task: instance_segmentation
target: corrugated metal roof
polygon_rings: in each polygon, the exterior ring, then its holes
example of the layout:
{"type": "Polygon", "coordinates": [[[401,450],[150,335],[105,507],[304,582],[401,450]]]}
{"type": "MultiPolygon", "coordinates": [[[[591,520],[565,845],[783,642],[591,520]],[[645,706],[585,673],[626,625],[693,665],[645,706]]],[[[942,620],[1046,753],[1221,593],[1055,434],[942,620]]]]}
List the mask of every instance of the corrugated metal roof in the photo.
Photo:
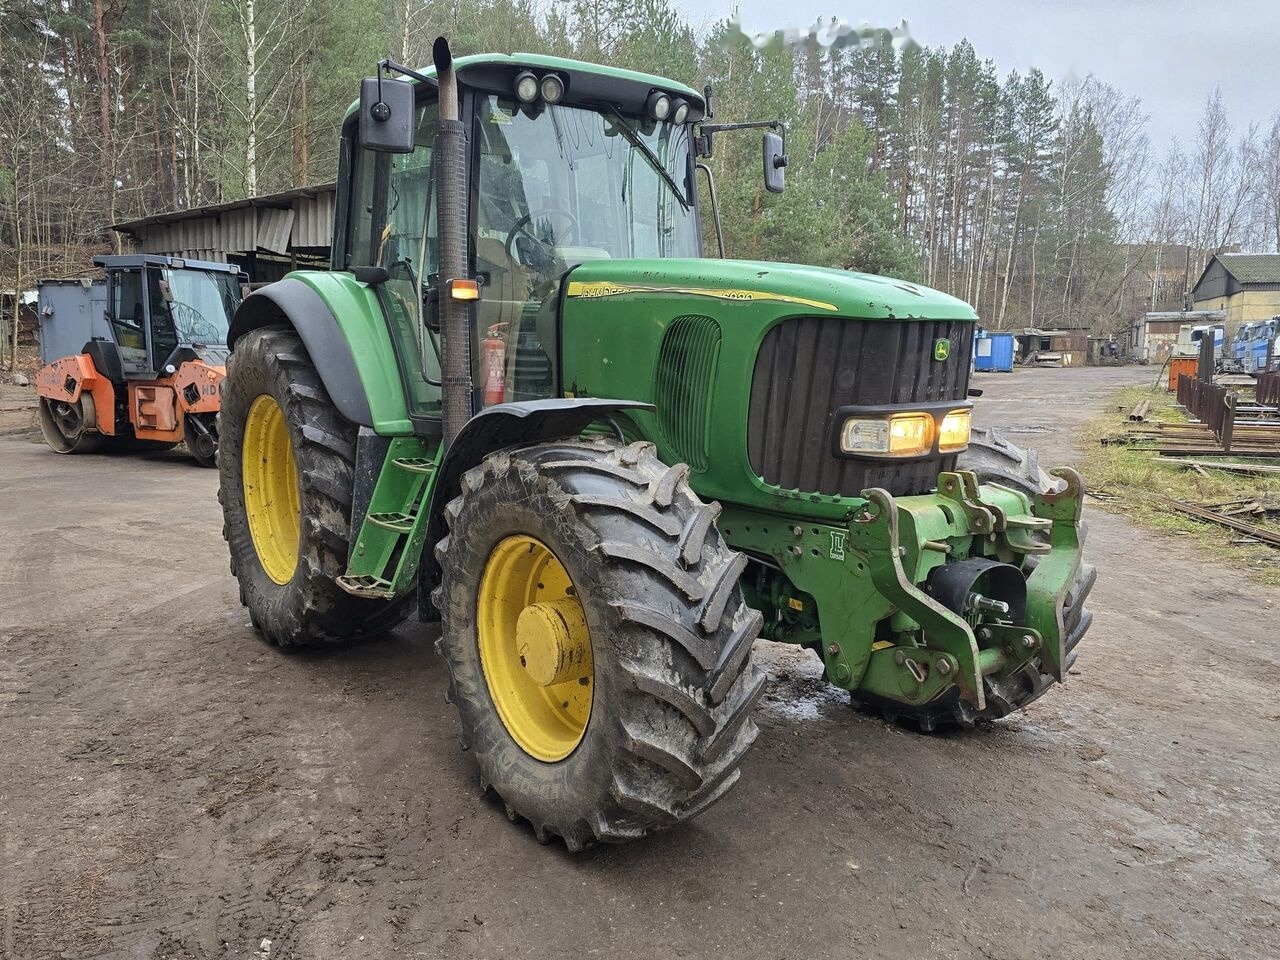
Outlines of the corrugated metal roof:
{"type": "Polygon", "coordinates": [[[280,209],[276,208],[259,208],[257,212],[257,226],[256,247],[280,254],[287,254],[290,246],[290,239],[295,215],[293,208],[280,209]]]}
{"type": "Polygon", "coordinates": [[[1227,270],[1242,284],[1257,283],[1280,283],[1280,254],[1254,254],[1234,253],[1232,254],[1219,254],[1217,258],[1227,270]]]}
{"type": "Polygon", "coordinates": [[[332,235],[336,206],[336,188],[332,188],[308,198],[302,198],[294,205],[295,213],[292,241],[294,248],[329,248],[332,244],[332,235]]]}
{"type": "Polygon", "coordinates": [[[189,256],[201,255],[207,259],[226,261],[229,254],[242,254],[262,250],[282,255],[295,251],[318,253],[330,249],[336,202],[336,184],[325,184],[313,187],[299,188],[281,193],[168,213],[114,225],[111,229],[131,235],[139,252],[189,256]]]}

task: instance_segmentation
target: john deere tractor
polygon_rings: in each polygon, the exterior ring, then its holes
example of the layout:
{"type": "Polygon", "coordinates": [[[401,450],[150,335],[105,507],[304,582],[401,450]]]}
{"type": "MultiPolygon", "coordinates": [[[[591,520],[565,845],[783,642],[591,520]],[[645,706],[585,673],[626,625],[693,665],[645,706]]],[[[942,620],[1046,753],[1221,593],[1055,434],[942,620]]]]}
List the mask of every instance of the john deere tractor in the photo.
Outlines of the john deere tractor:
{"type": "Polygon", "coordinates": [[[697,176],[718,219],[706,158],[729,129],[762,128],[764,185],[783,189],[786,133],[775,123],[712,124],[710,96],[658,76],[534,55],[452,57],[441,39],[429,72],[382,62],[343,126],[332,272],[297,272],[250,295],[234,317],[220,423],[220,492],[233,570],[257,630],[280,647],[321,646],[380,633],[414,613],[439,625],[449,691],[485,790],[497,791],[511,819],[527,818],[540,841],[560,836],[569,847],[635,838],[693,817],[730,789],[757,731],[750,716],[766,682],[751,658],[758,637],[809,647],[858,707],[926,731],[1004,717],[1064,678],[1091,618],[1084,605],[1094,574],[1081,560],[1081,479],[1067,468],[1044,474],[1032,456],[971,425],[969,371],[976,314],[963,302],[908,282],[832,269],[703,257],[697,176]]]}

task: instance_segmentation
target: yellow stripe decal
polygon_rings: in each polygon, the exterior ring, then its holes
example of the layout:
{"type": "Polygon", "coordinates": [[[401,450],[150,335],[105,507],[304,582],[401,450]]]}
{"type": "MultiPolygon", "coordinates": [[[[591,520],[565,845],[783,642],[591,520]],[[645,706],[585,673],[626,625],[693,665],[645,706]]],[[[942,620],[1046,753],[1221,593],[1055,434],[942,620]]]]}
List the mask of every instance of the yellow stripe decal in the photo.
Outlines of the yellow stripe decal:
{"type": "Polygon", "coordinates": [[[829,303],[805,298],[770,292],[742,289],[681,287],[619,284],[609,281],[586,282],[582,281],[570,281],[566,295],[571,298],[593,299],[640,293],[678,294],[708,297],[741,302],[762,301],[789,303],[835,312],[837,307],[829,303]]]}

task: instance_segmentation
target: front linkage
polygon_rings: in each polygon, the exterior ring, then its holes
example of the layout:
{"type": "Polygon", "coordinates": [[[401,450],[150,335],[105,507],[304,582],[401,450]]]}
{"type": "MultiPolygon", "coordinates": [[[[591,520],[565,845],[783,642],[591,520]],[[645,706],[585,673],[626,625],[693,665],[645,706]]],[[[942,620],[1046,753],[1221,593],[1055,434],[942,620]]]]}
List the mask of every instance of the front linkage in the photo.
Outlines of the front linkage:
{"type": "Polygon", "coordinates": [[[1081,563],[1079,523],[1083,490],[1078,473],[1064,468],[1054,473],[1063,489],[1034,496],[998,484],[979,484],[976,474],[963,471],[940,473],[936,493],[895,498],[880,488],[864,491],[865,504],[841,524],[798,522],[739,508],[726,508],[720,523],[729,543],[759,560],[744,584],[749,603],[765,612],[765,638],[810,646],[822,657],[829,680],[892,716],[916,717],[921,726],[933,726],[927,706],[955,696],[965,705],[949,712],[957,721],[1003,715],[1038,695],[1050,680],[1062,680],[1067,660],[1064,608],[1081,563]],[[1022,687],[1004,682],[1021,675],[1033,678],[1022,687]]]}

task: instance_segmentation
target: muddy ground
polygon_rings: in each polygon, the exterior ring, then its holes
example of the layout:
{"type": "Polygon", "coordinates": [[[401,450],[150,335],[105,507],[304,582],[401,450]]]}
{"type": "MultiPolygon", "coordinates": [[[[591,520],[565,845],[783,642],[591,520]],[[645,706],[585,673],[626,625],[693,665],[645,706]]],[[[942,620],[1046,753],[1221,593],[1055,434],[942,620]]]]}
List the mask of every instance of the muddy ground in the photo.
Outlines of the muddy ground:
{"type": "MultiPolygon", "coordinates": [[[[1276,628],[1279,591],[1251,585],[1230,568],[1202,562],[1188,545],[1094,509],[1089,547],[1101,574],[1092,602],[1098,616],[1070,680],[1014,720],[960,736],[921,738],[851,712],[803,655],[761,644],[772,683],[740,785],[689,827],[637,844],[568,855],[560,845],[544,847],[479,794],[472,758],[461,751],[429,630],[411,628],[388,640],[325,655],[285,656],[255,638],[228,573],[213,475],[172,454],[140,459],[58,456],[12,433],[0,442],[0,954],[6,957],[414,957],[1111,958],[1274,958],[1280,955],[1280,632],[1276,628]]],[[[1059,461],[1074,458],[1074,433],[1114,387],[1147,378],[1151,371],[1075,369],[978,376],[980,421],[1011,425],[1059,461]]]]}

